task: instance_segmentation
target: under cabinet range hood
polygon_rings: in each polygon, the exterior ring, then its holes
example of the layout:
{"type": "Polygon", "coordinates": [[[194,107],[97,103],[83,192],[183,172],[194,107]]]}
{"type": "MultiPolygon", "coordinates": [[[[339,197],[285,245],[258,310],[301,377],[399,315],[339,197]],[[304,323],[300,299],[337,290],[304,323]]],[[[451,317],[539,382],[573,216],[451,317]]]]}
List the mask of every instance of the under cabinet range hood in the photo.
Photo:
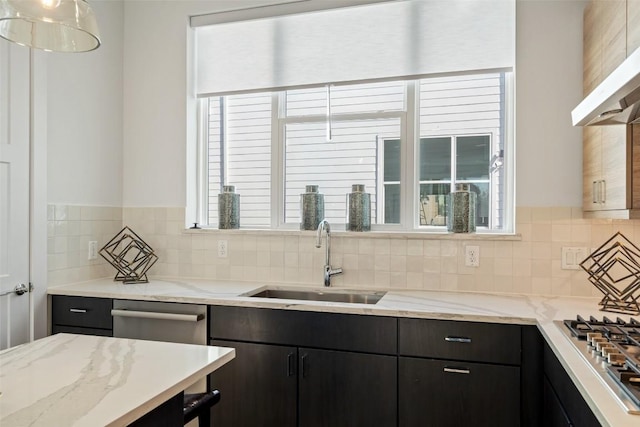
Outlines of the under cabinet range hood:
{"type": "Polygon", "coordinates": [[[572,112],[572,121],[574,126],[583,126],[606,125],[632,123],[640,119],[640,48],[637,49],[592,91],[572,112]]]}

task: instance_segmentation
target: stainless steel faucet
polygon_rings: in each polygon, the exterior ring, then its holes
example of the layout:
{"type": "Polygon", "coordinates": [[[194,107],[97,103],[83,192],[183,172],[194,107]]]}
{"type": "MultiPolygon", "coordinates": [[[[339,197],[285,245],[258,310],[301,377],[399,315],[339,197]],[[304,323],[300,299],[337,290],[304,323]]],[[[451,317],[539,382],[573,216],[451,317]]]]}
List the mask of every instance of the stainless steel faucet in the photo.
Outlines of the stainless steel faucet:
{"type": "Polygon", "coordinates": [[[327,220],[323,219],[318,225],[316,247],[320,249],[321,245],[322,232],[324,229],[326,236],[326,252],[324,270],[324,286],[328,287],[332,286],[330,282],[333,275],[342,274],[342,268],[338,268],[332,269],[330,262],[330,225],[327,220]]]}

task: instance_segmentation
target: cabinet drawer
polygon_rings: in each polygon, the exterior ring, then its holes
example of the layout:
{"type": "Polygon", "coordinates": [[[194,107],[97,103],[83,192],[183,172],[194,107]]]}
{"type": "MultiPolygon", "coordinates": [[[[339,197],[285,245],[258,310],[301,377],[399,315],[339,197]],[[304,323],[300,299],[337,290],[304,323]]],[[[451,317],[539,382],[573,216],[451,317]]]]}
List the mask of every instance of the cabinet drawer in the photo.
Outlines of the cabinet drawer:
{"type": "Polygon", "coordinates": [[[57,325],[86,327],[84,328],[112,329],[112,318],[111,313],[112,303],[112,299],[54,295],[52,298],[52,324],[57,325]]]}
{"type": "Polygon", "coordinates": [[[211,338],[215,339],[265,343],[306,347],[388,354],[397,354],[397,319],[388,317],[309,312],[255,308],[220,306],[211,306],[209,315],[211,338]]]}
{"type": "Polygon", "coordinates": [[[398,362],[399,388],[399,427],[419,427],[424,426],[453,427],[472,425],[476,427],[514,427],[520,425],[520,368],[516,366],[506,366],[457,361],[450,361],[401,357],[398,362]]]}
{"type": "Polygon", "coordinates": [[[444,359],[472,361],[520,365],[521,361],[521,327],[516,325],[510,325],[417,319],[406,319],[399,319],[399,351],[401,355],[444,359]]]}

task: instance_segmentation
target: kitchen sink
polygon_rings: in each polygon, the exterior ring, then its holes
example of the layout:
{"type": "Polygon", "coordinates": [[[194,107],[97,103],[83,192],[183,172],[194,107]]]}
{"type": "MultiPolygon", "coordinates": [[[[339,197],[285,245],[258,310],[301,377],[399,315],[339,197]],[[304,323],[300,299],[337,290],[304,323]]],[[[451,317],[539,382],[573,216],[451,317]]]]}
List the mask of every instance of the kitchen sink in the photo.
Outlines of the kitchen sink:
{"type": "Polygon", "coordinates": [[[267,288],[246,296],[252,297],[297,300],[304,300],[348,303],[375,304],[387,293],[384,291],[377,292],[367,291],[353,291],[331,290],[322,290],[312,289],[308,290],[292,289],[275,289],[267,288]]]}

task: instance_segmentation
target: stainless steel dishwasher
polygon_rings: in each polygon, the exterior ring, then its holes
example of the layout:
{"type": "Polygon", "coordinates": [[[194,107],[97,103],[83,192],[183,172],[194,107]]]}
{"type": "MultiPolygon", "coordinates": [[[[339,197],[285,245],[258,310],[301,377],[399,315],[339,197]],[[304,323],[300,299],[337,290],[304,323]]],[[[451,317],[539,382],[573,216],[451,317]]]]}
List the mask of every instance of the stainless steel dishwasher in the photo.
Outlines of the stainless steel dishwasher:
{"type": "MultiPolygon", "coordinates": [[[[115,337],[181,343],[207,345],[206,322],[207,305],[159,302],[123,300],[114,300],[111,313],[113,318],[113,332],[115,337]]],[[[184,391],[188,393],[206,392],[206,377],[184,391]]]]}

